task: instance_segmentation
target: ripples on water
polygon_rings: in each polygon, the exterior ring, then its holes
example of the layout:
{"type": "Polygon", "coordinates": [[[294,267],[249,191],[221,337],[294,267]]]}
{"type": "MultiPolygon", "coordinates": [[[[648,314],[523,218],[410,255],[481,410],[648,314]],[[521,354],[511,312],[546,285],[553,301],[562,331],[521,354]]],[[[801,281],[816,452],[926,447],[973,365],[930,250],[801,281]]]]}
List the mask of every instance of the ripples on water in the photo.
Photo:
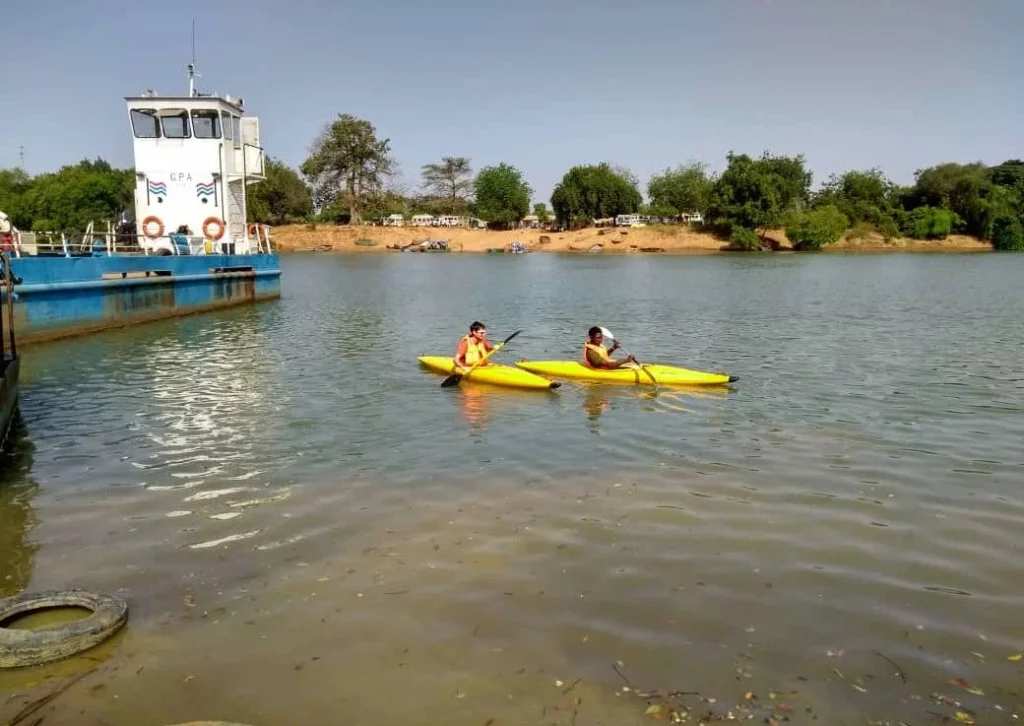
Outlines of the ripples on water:
{"type": "MultiPolygon", "coordinates": [[[[635,723],[648,707],[611,667],[619,659],[632,686],[703,692],[728,708],[750,690],[765,704],[792,703],[794,722],[859,723],[874,717],[917,723],[955,709],[930,699],[937,692],[959,700],[987,723],[1009,723],[1020,706],[1020,630],[1024,454],[1024,303],[1017,290],[1024,259],[1014,256],[798,256],[599,259],[536,255],[513,258],[398,255],[285,258],[284,297],[278,302],[48,345],[28,353],[23,392],[23,427],[0,487],[0,583],[4,592],[69,586],[126,591],[133,605],[131,627],[109,654],[103,697],[85,687],[68,692],[48,722],[75,723],[79,710],[125,724],[157,709],[169,722],[214,716],[255,723],[496,722],[635,723]],[[568,383],[552,394],[467,386],[449,390],[415,364],[418,353],[449,353],[472,319],[486,320],[495,340],[525,329],[499,357],[576,357],[585,329],[603,323],[640,357],[741,375],[734,389],[658,391],[568,383]],[[983,697],[947,681],[964,677],[983,697]]],[[[0,690],[24,688],[37,677],[2,674],[0,690]]]]}

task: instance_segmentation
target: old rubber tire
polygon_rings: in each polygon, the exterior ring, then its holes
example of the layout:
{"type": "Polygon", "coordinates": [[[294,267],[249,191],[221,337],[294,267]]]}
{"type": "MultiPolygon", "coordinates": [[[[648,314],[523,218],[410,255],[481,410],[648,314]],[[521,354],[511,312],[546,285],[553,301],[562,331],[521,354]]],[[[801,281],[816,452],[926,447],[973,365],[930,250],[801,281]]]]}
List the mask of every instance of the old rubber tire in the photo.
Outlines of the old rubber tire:
{"type": "Polygon", "coordinates": [[[76,590],[26,593],[0,601],[0,668],[31,666],[66,658],[91,648],[114,635],[127,622],[128,606],[122,598],[111,595],[102,595],[76,590]],[[31,629],[10,629],[2,626],[13,617],[55,607],[75,607],[89,609],[93,613],[82,619],[66,624],[47,628],[31,629]]]}

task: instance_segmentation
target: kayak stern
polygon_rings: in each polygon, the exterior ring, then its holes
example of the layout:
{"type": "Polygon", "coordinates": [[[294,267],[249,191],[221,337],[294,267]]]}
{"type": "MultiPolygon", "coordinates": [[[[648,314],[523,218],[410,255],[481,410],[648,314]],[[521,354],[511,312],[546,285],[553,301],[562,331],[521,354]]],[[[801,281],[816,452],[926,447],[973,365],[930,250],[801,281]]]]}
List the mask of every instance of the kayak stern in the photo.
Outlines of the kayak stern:
{"type": "MultiPolygon", "coordinates": [[[[559,388],[562,384],[558,381],[554,381],[540,375],[516,367],[493,363],[489,363],[484,366],[479,366],[471,372],[463,376],[464,381],[514,388],[537,390],[553,390],[559,388]]],[[[450,356],[419,356],[417,359],[421,365],[433,372],[447,376],[458,372],[450,356]]]]}

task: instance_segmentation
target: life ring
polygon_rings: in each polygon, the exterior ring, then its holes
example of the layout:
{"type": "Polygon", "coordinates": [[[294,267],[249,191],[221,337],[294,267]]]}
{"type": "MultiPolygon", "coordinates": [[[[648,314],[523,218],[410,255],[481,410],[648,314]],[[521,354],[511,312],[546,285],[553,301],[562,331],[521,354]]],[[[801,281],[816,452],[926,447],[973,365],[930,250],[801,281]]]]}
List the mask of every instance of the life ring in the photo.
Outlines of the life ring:
{"type": "Polygon", "coordinates": [[[152,215],[145,218],[142,223],[142,231],[145,236],[151,239],[155,239],[163,236],[164,232],[164,225],[160,218],[152,215]],[[149,227],[152,224],[156,224],[158,228],[156,234],[150,234],[149,227]]]}
{"type": "Polygon", "coordinates": [[[205,219],[202,226],[202,229],[204,236],[215,241],[220,239],[223,235],[225,230],[224,222],[216,217],[212,216],[205,219]],[[209,230],[210,225],[217,225],[217,230],[216,234],[212,234],[209,230]]]}
{"type": "Polygon", "coordinates": [[[95,646],[111,637],[126,624],[128,613],[127,603],[119,596],[95,594],[77,590],[28,593],[0,600],[0,624],[16,616],[55,607],[82,608],[92,611],[90,615],[82,619],[58,626],[33,629],[17,629],[0,627],[0,668],[31,666],[67,658],[95,646]]]}

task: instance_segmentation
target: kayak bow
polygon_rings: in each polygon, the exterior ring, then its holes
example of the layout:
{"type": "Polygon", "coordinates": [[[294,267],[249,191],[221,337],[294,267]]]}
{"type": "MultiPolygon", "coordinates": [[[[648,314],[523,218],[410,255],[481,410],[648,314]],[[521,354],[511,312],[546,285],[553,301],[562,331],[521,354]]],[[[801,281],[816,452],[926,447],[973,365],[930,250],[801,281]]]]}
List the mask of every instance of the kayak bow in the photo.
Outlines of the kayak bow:
{"type": "Polygon", "coordinates": [[[549,377],[635,385],[649,384],[650,379],[644,372],[650,372],[660,385],[722,385],[739,379],[724,373],[707,372],[660,364],[645,364],[642,371],[641,366],[624,366],[617,369],[591,369],[576,361],[560,361],[556,360],[540,361],[522,360],[515,365],[525,371],[549,377]]]}

